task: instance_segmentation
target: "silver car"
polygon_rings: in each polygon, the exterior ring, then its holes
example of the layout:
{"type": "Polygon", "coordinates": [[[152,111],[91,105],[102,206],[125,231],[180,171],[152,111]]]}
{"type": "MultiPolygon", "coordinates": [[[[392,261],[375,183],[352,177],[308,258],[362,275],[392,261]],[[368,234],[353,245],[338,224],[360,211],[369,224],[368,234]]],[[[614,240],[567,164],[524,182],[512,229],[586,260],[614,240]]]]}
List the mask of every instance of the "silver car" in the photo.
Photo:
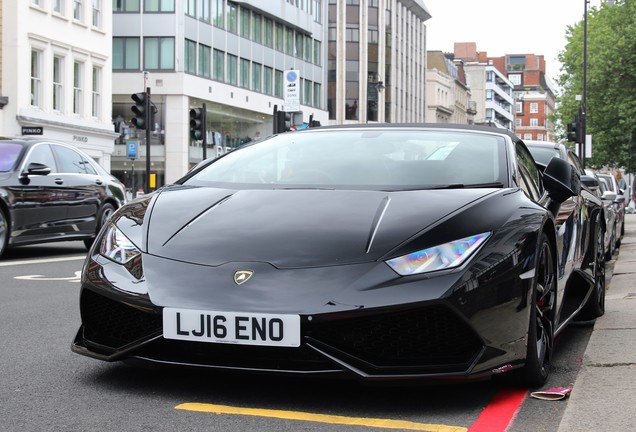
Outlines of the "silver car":
{"type": "Polygon", "coordinates": [[[624,234],[624,229],[625,207],[626,197],[623,190],[620,189],[618,182],[612,174],[606,173],[598,173],[598,177],[605,180],[608,185],[609,190],[610,190],[616,194],[616,198],[614,201],[614,205],[616,212],[616,245],[620,246],[621,241],[624,234]]]}

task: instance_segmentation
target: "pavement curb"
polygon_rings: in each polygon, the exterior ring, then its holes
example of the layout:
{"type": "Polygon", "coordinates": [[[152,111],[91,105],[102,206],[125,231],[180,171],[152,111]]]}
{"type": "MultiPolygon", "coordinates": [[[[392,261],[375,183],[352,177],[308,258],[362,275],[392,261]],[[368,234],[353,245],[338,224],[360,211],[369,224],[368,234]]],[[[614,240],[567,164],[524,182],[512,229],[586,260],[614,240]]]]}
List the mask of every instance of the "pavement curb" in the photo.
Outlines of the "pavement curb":
{"type": "Polygon", "coordinates": [[[625,233],[617,256],[611,281],[607,288],[605,315],[597,319],[583,357],[583,364],[577,376],[564,414],[557,432],[595,432],[599,431],[616,432],[631,431],[636,429],[636,412],[634,406],[636,396],[636,214],[625,214],[625,233]]]}

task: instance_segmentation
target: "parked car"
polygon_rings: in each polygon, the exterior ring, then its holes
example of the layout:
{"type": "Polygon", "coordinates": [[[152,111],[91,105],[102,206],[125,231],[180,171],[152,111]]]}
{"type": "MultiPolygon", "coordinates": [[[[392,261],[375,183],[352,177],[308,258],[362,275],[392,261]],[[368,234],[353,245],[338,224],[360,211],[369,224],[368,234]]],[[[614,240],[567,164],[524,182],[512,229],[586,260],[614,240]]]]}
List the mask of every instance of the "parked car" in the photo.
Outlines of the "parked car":
{"type": "Polygon", "coordinates": [[[35,138],[31,139],[0,139],[0,257],[8,247],[56,241],[83,240],[89,248],[100,228],[113,212],[125,203],[125,188],[121,183],[87,155],[75,147],[61,142],[35,138]]]}
{"type": "Polygon", "coordinates": [[[613,192],[616,196],[613,204],[615,209],[616,217],[616,246],[619,247],[624,233],[625,227],[624,225],[626,197],[624,191],[619,186],[618,182],[614,176],[614,175],[607,173],[598,173],[598,177],[605,180],[608,186],[609,190],[613,192]]]}
{"type": "Polygon", "coordinates": [[[267,373],[353,377],[362,380],[466,380],[510,373],[526,385],[543,385],[549,372],[555,338],[583,308],[597,316],[603,313],[605,275],[600,199],[587,197],[598,206],[590,210],[583,235],[578,209],[561,205],[581,193],[580,177],[569,163],[556,157],[541,171],[523,143],[511,132],[486,126],[382,124],[333,126],[280,134],[246,145],[198,167],[176,182],[128,204],[115,214],[93,245],[85,262],[79,299],[81,324],[72,344],[72,351],[101,360],[165,366],[174,365],[267,373]],[[574,265],[561,266],[563,247],[575,257],[574,265]],[[585,239],[573,249],[569,243],[585,239]]]}
{"type": "Polygon", "coordinates": [[[599,186],[598,193],[602,200],[604,210],[606,230],[605,239],[605,258],[607,261],[611,260],[616,249],[616,241],[617,235],[616,224],[617,216],[614,203],[616,196],[609,188],[609,186],[606,180],[599,177],[595,171],[588,169],[586,169],[587,174],[593,176],[598,179],[599,186]]]}
{"type": "MultiPolygon", "coordinates": [[[[578,245],[591,241],[589,237],[591,230],[590,226],[596,218],[601,221],[604,241],[603,250],[599,255],[611,258],[616,245],[612,235],[615,217],[612,209],[604,210],[608,206],[607,195],[603,201],[603,193],[600,188],[601,181],[594,171],[585,169],[575,152],[564,144],[545,141],[524,140],[524,142],[540,167],[545,167],[553,157],[557,157],[569,161],[581,179],[582,187],[581,195],[572,197],[562,204],[562,209],[575,209],[570,214],[571,219],[567,222],[577,227],[574,231],[580,233],[580,239],[570,239],[569,245],[562,251],[564,258],[561,264],[574,266],[579,257],[574,251],[578,245]],[[600,215],[589,217],[598,211],[600,201],[602,209],[600,215]]],[[[584,310],[577,318],[585,320],[593,318],[596,313],[584,310]]]]}

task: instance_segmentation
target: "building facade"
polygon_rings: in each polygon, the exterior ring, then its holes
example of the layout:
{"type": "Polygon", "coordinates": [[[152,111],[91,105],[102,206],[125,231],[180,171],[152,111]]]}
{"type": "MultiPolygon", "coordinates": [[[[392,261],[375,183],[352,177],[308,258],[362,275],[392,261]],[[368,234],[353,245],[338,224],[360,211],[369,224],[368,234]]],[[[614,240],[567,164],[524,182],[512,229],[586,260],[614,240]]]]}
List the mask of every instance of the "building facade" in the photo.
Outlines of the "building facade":
{"type": "Polygon", "coordinates": [[[426,122],[438,123],[469,124],[474,123],[474,117],[476,113],[476,104],[471,98],[471,91],[466,82],[463,61],[453,59],[453,54],[446,54],[441,51],[428,51],[427,58],[426,90],[427,94],[426,99],[427,105],[426,122]]]}
{"type": "Polygon", "coordinates": [[[226,0],[115,0],[113,4],[113,119],[118,135],[111,169],[126,184],[143,184],[147,176],[150,180],[150,189],[175,181],[206,156],[216,156],[251,140],[272,134],[274,109],[283,110],[285,91],[291,76],[300,96],[300,107],[306,122],[310,116],[323,124],[327,123],[325,74],[323,67],[326,49],[324,20],[327,6],[324,0],[310,0],[302,2],[279,0],[230,1],[226,0]],[[150,91],[154,114],[149,133],[132,125],[131,94],[150,91]],[[205,105],[206,113],[207,145],[204,152],[201,141],[192,139],[189,124],[189,111],[205,105]],[[138,159],[128,159],[127,149],[131,142],[139,145],[138,159]],[[151,174],[144,171],[147,148],[151,150],[151,174]],[[295,71],[289,78],[285,71],[295,71]]]}
{"type": "Polygon", "coordinates": [[[544,55],[526,54],[516,55],[508,54],[504,56],[492,58],[495,65],[501,72],[505,74],[514,86],[513,93],[515,100],[515,131],[520,138],[528,140],[551,141],[555,140],[554,125],[551,118],[555,105],[555,98],[554,87],[547,76],[544,55]]]}
{"type": "Polygon", "coordinates": [[[471,88],[472,98],[476,104],[475,124],[490,125],[514,131],[514,118],[513,109],[514,105],[513,90],[513,84],[508,80],[507,76],[496,67],[493,60],[488,58],[486,52],[477,52],[476,43],[454,43],[454,57],[463,61],[467,84],[471,88]]]}
{"type": "Polygon", "coordinates": [[[103,0],[84,1],[46,0],[11,1],[1,1],[2,24],[0,102],[0,135],[7,137],[17,137],[36,135],[69,143],[85,151],[106,169],[110,169],[115,135],[111,119],[111,54],[112,48],[111,29],[112,23],[111,2],[103,0]]]}
{"type": "Polygon", "coordinates": [[[424,122],[426,109],[426,30],[425,21],[432,17],[421,0],[328,0],[328,43],[327,66],[328,82],[327,103],[330,124],[376,122],[424,122]]]}

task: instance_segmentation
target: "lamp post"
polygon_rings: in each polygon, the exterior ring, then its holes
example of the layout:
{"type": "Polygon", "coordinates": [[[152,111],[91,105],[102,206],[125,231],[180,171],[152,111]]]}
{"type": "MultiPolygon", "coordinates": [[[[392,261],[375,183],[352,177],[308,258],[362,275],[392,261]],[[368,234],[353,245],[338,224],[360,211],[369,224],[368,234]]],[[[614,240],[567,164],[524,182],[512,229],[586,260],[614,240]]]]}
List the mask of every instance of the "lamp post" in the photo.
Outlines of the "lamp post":
{"type": "Polygon", "coordinates": [[[369,108],[371,104],[369,102],[376,102],[376,120],[380,119],[379,118],[379,97],[380,93],[384,90],[385,86],[384,87],[383,81],[377,81],[374,83],[369,83],[368,89],[375,88],[374,100],[371,99],[369,94],[367,92],[367,102],[366,123],[370,122],[369,121],[369,116],[370,112],[369,108]]]}
{"type": "Polygon", "coordinates": [[[581,125],[581,160],[584,169],[585,167],[586,143],[587,129],[587,56],[587,15],[589,0],[584,0],[584,13],[583,48],[583,83],[582,102],[581,125]]]}

